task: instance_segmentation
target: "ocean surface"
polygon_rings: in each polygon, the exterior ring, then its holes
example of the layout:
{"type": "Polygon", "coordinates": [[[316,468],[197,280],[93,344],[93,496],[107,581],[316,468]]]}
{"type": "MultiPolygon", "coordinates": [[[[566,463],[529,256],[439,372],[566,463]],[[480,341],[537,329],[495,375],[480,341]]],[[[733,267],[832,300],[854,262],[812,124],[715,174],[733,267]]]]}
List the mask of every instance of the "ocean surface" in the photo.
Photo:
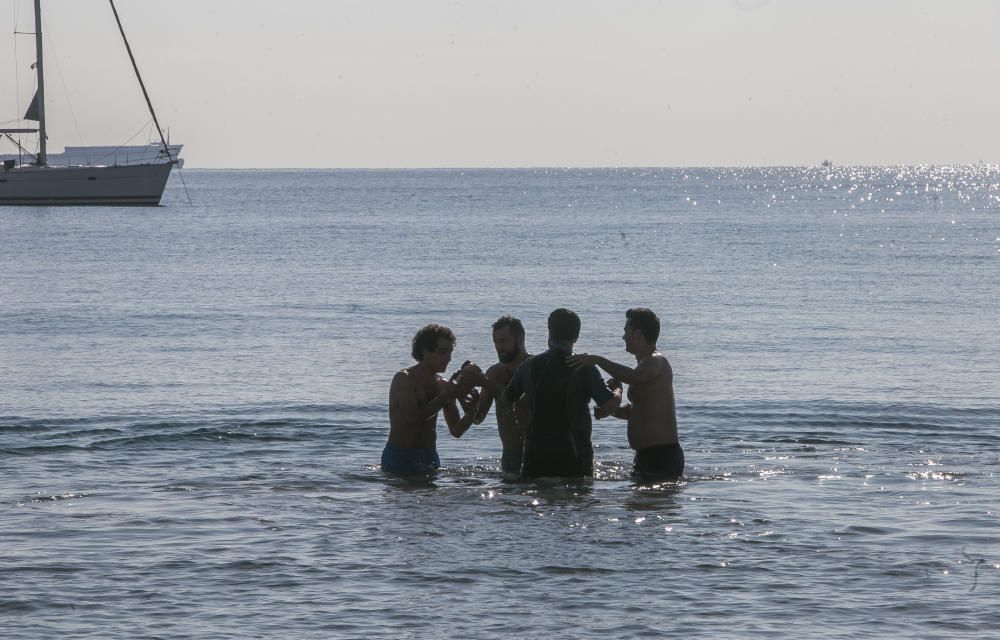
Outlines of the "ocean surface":
{"type": "Polygon", "coordinates": [[[159,208],[0,208],[0,633],[6,640],[45,638],[996,638],[1000,612],[1000,167],[960,166],[898,168],[586,169],[354,171],[184,171],[184,185],[174,174],[159,208]],[[520,482],[502,478],[494,417],[456,441],[440,424],[438,446],[444,467],[435,478],[402,479],[383,474],[377,465],[387,433],[387,388],[394,372],[410,364],[410,339],[427,322],[445,323],[459,335],[453,362],[495,363],[489,325],[503,313],[523,318],[530,352],[545,349],[545,317],[558,305],[576,309],[584,323],[577,349],[629,363],[621,338],[626,308],[648,305],[664,320],[659,346],[672,362],[687,476],[681,483],[635,485],[622,421],[596,422],[597,469],[593,480],[520,482]]]}

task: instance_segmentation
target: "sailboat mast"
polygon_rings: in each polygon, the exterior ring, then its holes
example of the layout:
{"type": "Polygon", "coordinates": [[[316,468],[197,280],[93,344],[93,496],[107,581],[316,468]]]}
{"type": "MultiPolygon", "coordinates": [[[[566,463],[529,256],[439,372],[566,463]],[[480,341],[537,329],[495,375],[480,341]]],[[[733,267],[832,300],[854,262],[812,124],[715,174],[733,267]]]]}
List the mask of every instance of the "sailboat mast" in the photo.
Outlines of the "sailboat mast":
{"type": "Polygon", "coordinates": [[[35,163],[42,166],[47,165],[46,140],[46,131],[43,64],[42,30],[41,9],[41,0],[34,0],[36,55],[37,93],[37,103],[39,127],[39,152],[35,163]]]}
{"type": "Polygon", "coordinates": [[[160,126],[151,101],[143,81],[120,19],[113,0],[109,0],[113,13],[140,86],[146,101],[149,110],[162,142],[164,150],[169,160],[173,163],[174,159],[171,155],[169,147],[160,126]]]}

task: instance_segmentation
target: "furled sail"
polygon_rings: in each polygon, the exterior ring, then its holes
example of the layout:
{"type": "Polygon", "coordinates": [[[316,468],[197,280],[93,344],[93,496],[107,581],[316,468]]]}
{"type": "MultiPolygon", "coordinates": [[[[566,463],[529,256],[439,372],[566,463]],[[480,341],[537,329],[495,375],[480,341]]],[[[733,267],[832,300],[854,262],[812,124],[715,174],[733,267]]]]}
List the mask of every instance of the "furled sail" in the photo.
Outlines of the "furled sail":
{"type": "Polygon", "coordinates": [[[38,100],[38,95],[37,90],[24,116],[23,120],[30,120],[37,121],[41,118],[39,117],[38,100]]]}

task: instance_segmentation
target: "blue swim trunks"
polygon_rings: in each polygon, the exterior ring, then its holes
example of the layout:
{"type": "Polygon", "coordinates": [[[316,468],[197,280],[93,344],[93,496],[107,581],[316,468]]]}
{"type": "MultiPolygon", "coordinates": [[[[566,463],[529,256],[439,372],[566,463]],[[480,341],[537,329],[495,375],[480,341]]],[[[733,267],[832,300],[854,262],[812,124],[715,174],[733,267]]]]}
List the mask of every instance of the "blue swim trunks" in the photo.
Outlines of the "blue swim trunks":
{"type": "Polygon", "coordinates": [[[504,449],[501,458],[501,470],[506,473],[520,473],[522,461],[522,452],[518,449],[504,449]]]}
{"type": "Polygon", "coordinates": [[[414,448],[398,447],[387,443],[381,455],[381,467],[383,471],[402,475],[423,474],[435,471],[440,467],[440,459],[435,448],[414,448]]]}

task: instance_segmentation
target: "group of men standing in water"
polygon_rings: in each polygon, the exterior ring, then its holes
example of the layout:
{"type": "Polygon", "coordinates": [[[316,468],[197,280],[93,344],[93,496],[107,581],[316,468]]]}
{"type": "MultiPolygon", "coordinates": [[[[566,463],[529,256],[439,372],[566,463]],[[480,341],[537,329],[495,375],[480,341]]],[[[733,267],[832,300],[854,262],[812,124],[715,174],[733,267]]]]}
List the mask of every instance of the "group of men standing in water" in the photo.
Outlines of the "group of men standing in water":
{"type": "Polygon", "coordinates": [[[582,328],[578,315],[569,309],[557,308],[548,317],[548,350],[533,356],[525,350],[525,332],[520,319],[505,315],[493,324],[493,340],[499,361],[485,371],[468,361],[449,379],[443,378],[456,343],[455,334],[445,326],[433,323],[420,329],[413,338],[411,355],[418,363],[395,374],[389,392],[390,433],[382,457],[382,470],[403,475],[429,473],[441,465],[436,449],[437,414],[442,411],[450,433],[457,438],[486,417],[494,401],[502,448],[501,467],[506,474],[524,477],[584,477],[593,475],[591,401],[595,405],[593,416],[598,419],[611,416],[627,421],[628,443],[635,451],[633,475],[643,481],[672,480],[682,477],[685,459],[678,438],[672,369],[668,361],[656,348],[661,323],[653,311],[641,307],[627,310],[623,337],[626,351],[635,357],[635,367],[619,364],[600,356],[572,353],[582,328]],[[623,384],[628,386],[627,403],[622,405],[623,384]],[[606,381],[601,377],[598,367],[612,376],[606,381]]]}

